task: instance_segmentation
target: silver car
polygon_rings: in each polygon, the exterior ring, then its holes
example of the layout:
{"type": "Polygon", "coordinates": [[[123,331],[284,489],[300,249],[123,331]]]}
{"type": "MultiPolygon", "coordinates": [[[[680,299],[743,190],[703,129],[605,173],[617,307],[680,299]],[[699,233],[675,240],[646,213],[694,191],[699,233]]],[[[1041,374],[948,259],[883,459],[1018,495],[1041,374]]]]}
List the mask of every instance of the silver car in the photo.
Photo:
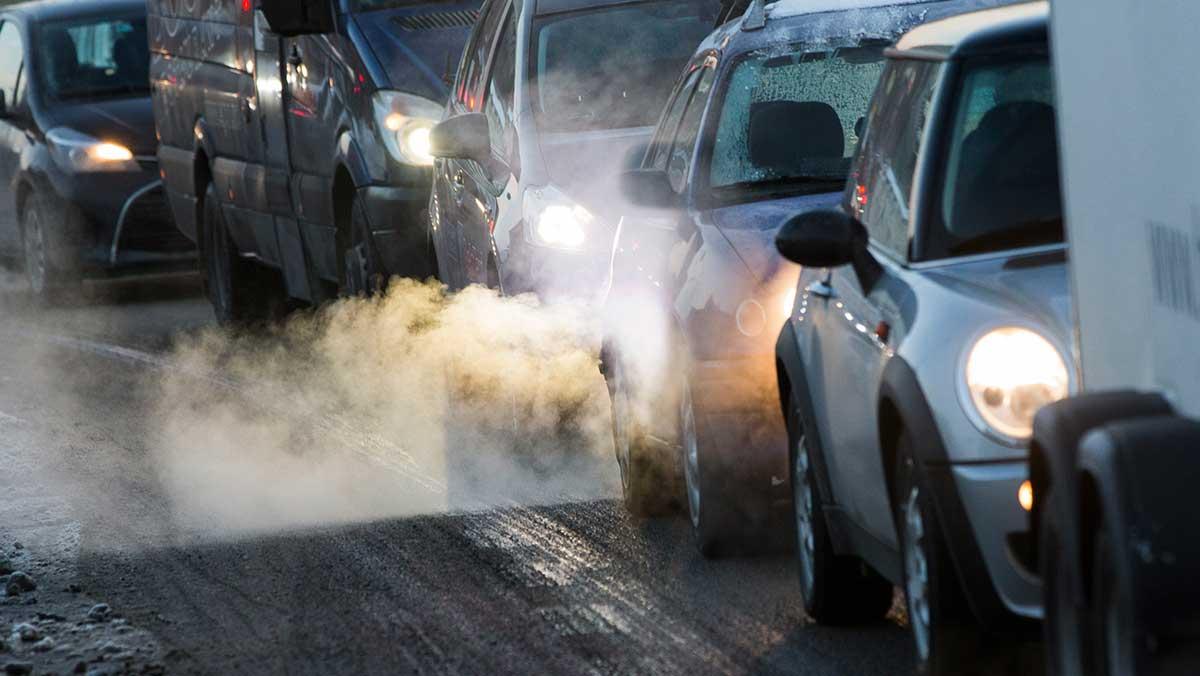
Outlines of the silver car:
{"type": "Polygon", "coordinates": [[[1054,100],[1046,37],[1046,3],[1034,3],[989,10],[927,24],[908,33],[889,53],[841,209],[797,215],[784,225],[776,242],[782,254],[803,266],[796,306],[777,343],[779,387],[789,428],[799,567],[807,612],[821,622],[854,622],[884,615],[890,606],[892,583],[903,585],[921,674],[977,673],[981,657],[1004,641],[983,641],[981,628],[1019,627],[1021,618],[1040,618],[1040,591],[1026,559],[1030,493],[1027,448],[1035,412],[1076,388],[1059,185],[1054,100]]]}

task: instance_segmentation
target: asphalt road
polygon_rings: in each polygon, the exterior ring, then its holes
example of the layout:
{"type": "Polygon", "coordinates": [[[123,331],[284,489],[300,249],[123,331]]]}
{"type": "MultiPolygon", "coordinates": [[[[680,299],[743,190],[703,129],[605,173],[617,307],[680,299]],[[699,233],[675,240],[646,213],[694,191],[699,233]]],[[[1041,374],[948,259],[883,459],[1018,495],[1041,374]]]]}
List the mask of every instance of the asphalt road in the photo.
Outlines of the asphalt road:
{"type": "MultiPolygon", "coordinates": [[[[28,663],[36,673],[443,674],[899,674],[912,669],[908,633],[895,621],[864,628],[838,629],[813,626],[802,614],[790,556],[770,553],[710,562],[697,555],[681,517],[638,522],[620,508],[615,462],[603,454],[540,469],[518,480],[482,465],[462,478],[472,465],[397,447],[336,417],[299,414],[240,382],[206,371],[191,372],[170,356],[183,337],[203,335],[212,315],[189,278],[95,285],[82,303],[45,311],[24,307],[19,289],[4,292],[0,315],[0,556],[35,579],[38,589],[3,597],[0,623],[30,623],[32,640],[1,634],[0,663],[28,663]],[[195,400],[164,410],[163,400],[183,391],[228,400],[230,414],[164,436],[163,412],[199,407],[195,400]],[[297,435],[320,456],[298,452],[247,465],[265,429],[297,435]],[[163,445],[192,456],[164,466],[163,445]]],[[[476,463],[472,448],[453,450],[476,463]]]]}

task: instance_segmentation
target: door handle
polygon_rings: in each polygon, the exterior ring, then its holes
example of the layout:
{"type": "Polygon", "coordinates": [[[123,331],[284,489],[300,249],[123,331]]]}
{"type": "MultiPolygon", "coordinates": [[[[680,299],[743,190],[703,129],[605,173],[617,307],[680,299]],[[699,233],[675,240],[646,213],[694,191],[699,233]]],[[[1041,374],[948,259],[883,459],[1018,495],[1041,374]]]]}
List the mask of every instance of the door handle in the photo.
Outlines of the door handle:
{"type": "Polygon", "coordinates": [[[819,281],[808,286],[806,290],[810,295],[826,299],[836,298],[837,294],[833,288],[828,282],[823,281],[819,281]]]}

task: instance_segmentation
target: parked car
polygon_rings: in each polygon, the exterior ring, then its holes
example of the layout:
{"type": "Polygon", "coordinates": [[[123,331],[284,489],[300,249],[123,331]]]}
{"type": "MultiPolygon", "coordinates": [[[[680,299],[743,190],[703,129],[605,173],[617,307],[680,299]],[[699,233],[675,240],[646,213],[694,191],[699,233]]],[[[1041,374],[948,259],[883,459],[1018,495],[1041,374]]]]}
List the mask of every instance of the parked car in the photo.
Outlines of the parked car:
{"type": "Polygon", "coordinates": [[[993,634],[984,645],[980,626],[1021,628],[1020,618],[1041,617],[1040,589],[1023,562],[1028,539],[1028,445],[1035,413],[1045,405],[1065,397],[1077,387],[1059,183],[1054,97],[1047,43],[1047,3],[1037,2],[997,8],[929,23],[906,34],[891,52],[868,116],[867,129],[840,209],[798,215],[782,227],[777,243],[782,254],[803,266],[797,306],[778,338],[780,396],[788,419],[799,563],[806,610],[825,623],[878,617],[888,609],[891,583],[903,584],[920,674],[975,673],[986,649],[1005,644],[993,634]]]}
{"type": "Polygon", "coordinates": [[[162,143],[159,152],[171,205],[180,229],[200,246],[208,294],[221,321],[260,319],[287,302],[318,303],[338,293],[360,293],[377,289],[389,275],[428,276],[433,274],[422,213],[428,196],[432,159],[428,152],[428,133],[442,112],[448,66],[459,54],[478,13],[475,0],[424,5],[394,0],[204,0],[189,3],[153,2],[150,20],[155,116],[162,143]]]}
{"type": "Polygon", "coordinates": [[[34,294],[44,300],[78,287],[83,277],[187,266],[194,258],[194,247],[176,231],[169,214],[154,158],[157,143],[153,131],[146,43],[146,5],[139,0],[100,0],[80,2],[57,0],[9,7],[0,12],[0,187],[6,207],[0,210],[0,254],[23,264],[34,294]]]}
{"type": "Polygon", "coordinates": [[[645,143],[672,83],[698,43],[709,33],[718,10],[717,0],[493,0],[487,3],[460,66],[446,118],[433,132],[433,153],[439,156],[429,208],[431,237],[435,244],[440,279],[453,289],[475,284],[491,286],[511,295],[535,291],[547,300],[565,297],[594,299],[603,286],[615,225],[613,217],[614,180],[629,150],[645,143]]]}
{"type": "Polygon", "coordinates": [[[788,499],[786,433],[779,417],[773,341],[793,304],[798,270],[779,256],[772,242],[786,214],[835,206],[842,191],[866,110],[884,64],[884,48],[931,13],[944,13],[960,2],[887,3],[837,10],[789,0],[767,6],[754,2],[742,17],[713,32],[697,50],[673,90],[640,167],[622,177],[627,197],[639,207],[624,214],[612,257],[612,281],[606,299],[603,363],[612,396],[614,436],[627,507],[638,515],[665,511],[682,488],[697,544],[705,554],[760,535],[788,499]]]}

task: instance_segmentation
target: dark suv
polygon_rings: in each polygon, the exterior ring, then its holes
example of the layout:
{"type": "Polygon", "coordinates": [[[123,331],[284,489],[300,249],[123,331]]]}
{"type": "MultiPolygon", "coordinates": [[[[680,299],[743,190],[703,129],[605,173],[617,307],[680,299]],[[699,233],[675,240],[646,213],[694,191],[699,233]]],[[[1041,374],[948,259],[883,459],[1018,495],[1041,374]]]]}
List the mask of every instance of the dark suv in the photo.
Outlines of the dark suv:
{"type": "Polygon", "coordinates": [[[34,294],[43,298],[78,286],[82,276],[192,264],[195,249],[172,225],[157,172],[149,86],[145,2],[131,0],[59,1],[13,6],[0,14],[0,185],[5,194],[0,214],[0,254],[23,263],[34,294]]]}
{"type": "Polygon", "coordinates": [[[390,274],[422,277],[431,273],[422,211],[428,196],[432,159],[428,152],[428,131],[442,115],[448,76],[477,17],[475,0],[427,4],[395,0],[206,0],[190,3],[152,2],[149,23],[156,122],[163,142],[159,152],[170,202],[181,231],[200,244],[209,295],[220,321],[263,318],[289,300],[316,304],[341,292],[356,293],[375,288],[390,274]]]}

